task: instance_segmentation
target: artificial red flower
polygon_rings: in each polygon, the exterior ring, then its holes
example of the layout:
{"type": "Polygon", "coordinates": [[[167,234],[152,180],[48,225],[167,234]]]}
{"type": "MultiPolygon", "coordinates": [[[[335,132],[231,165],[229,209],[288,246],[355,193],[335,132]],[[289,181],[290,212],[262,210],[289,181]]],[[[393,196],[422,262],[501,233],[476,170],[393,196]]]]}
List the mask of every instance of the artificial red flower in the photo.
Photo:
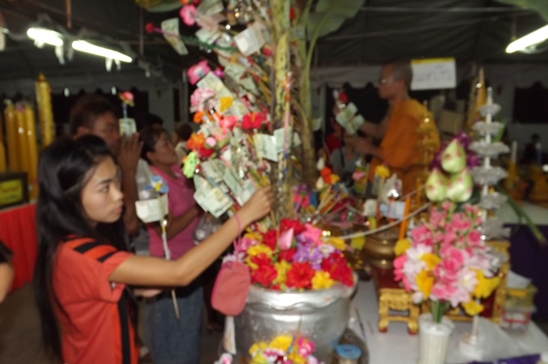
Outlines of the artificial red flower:
{"type": "Polygon", "coordinates": [[[287,278],[286,283],[287,287],[301,289],[307,289],[311,287],[311,281],[315,274],[315,270],[311,267],[309,262],[300,263],[294,262],[291,267],[287,274],[287,278]]]}
{"type": "Polygon", "coordinates": [[[279,261],[285,260],[286,261],[290,263],[293,261],[293,258],[296,252],[296,248],[290,248],[290,249],[283,251],[280,252],[279,257],[279,261]]]}
{"type": "Polygon", "coordinates": [[[190,150],[197,151],[204,147],[205,143],[205,137],[203,134],[199,133],[193,133],[190,137],[187,142],[187,148],[190,150]]]}
{"type": "Polygon", "coordinates": [[[255,256],[251,257],[251,262],[257,265],[259,267],[256,269],[260,269],[265,266],[272,265],[272,259],[264,253],[262,253],[255,256]]]}
{"type": "Polygon", "coordinates": [[[348,96],[344,93],[340,93],[338,97],[340,102],[343,104],[347,104],[348,102],[348,96]]]}
{"type": "Polygon", "coordinates": [[[328,167],[324,167],[321,171],[320,173],[322,177],[326,183],[331,184],[331,178],[332,170],[328,167]]]}
{"type": "Polygon", "coordinates": [[[277,231],[273,229],[268,231],[263,236],[263,243],[273,250],[276,248],[277,240],[277,235],[278,235],[277,231]]]}
{"type": "Polygon", "coordinates": [[[321,266],[322,270],[330,274],[331,278],[342,283],[347,286],[352,286],[354,280],[352,270],[348,265],[347,261],[341,253],[332,253],[328,258],[321,262],[321,266]]]}
{"type": "Polygon", "coordinates": [[[251,279],[252,283],[258,283],[263,286],[268,288],[271,284],[276,278],[278,273],[275,268],[272,264],[263,264],[251,274],[251,279]]]}
{"type": "Polygon", "coordinates": [[[243,116],[241,127],[244,129],[259,129],[261,125],[265,120],[266,122],[266,116],[262,113],[259,112],[255,113],[249,113],[243,116]]]}
{"type": "Polygon", "coordinates": [[[268,289],[279,291],[281,290],[281,288],[279,284],[275,284],[277,285],[273,285],[268,289]]]}
{"type": "Polygon", "coordinates": [[[209,149],[204,146],[198,150],[198,155],[199,153],[200,157],[207,158],[214,154],[215,150],[213,149],[209,149]]]}
{"type": "Polygon", "coordinates": [[[301,233],[305,231],[305,226],[298,221],[299,220],[294,220],[286,218],[282,218],[280,222],[280,231],[285,231],[290,229],[293,228],[294,236],[300,235],[301,233]]]}
{"type": "Polygon", "coordinates": [[[145,28],[146,32],[150,34],[154,32],[155,31],[155,27],[154,23],[150,22],[146,24],[145,28]]]}
{"type": "Polygon", "coordinates": [[[271,57],[272,55],[272,49],[268,46],[264,46],[262,50],[263,55],[267,57],[271,57]]]}

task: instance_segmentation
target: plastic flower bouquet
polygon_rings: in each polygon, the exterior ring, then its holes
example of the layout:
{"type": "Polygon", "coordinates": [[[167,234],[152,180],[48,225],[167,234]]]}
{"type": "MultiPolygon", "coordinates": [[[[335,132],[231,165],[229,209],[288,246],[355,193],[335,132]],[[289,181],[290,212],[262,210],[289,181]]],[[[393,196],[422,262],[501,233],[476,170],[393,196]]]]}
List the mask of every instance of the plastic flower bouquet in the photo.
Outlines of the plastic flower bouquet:
{"type": "Polygon", "coordinates": [[[248,233],[242,238],[241,254],[239,258],[247,264],[250,270],[252,283],[269,289],[282,291],[293,290],[314,290],[327,289],[339,282],[350,287],[354,284],[353,272],[342,252],[345,248],[344,240],[335,237],[323,238],[323,231],[309,224],[303,224],[296,220],[282,219],[279,230],[272,229],[264,234],[257,232],[248,233]]]}
{"type": "Polygon", "coordinates": [[[491,257],[481,235],[477,229],[481,222],[478,206],[464,205],[464,212],[455,212],[456,204],[446,201],[441,204],[439,209],[433,209],[428,222],[412,230],[410,239],[400,240],[394,249],[398,257],[394,260],[395,280],[402,282],[405,289],[413,292],[413,302],[419,303],[425,300],[431,300],[431,308],[434,321],[439,323],[448,306],[456,307],[461,304],[468,315],[476,315],[484,309],[478,299],[487,298],[499,284],[499,278],[493,276],[491,269],[491,257]]]}
{"type": "Polygon", "coordinates": [[[312,355],[315,350],[315,346],[313,342],[305,338],[299,337],[295,337],[288,335],[279,335],[273,339],[270,343],[264,342],[260,342],[256,343],[249,349],[249,353],[252,357],[251,364],[272,364],[276,363],[283,364],[319,364],[318,359],[312,355]]]}

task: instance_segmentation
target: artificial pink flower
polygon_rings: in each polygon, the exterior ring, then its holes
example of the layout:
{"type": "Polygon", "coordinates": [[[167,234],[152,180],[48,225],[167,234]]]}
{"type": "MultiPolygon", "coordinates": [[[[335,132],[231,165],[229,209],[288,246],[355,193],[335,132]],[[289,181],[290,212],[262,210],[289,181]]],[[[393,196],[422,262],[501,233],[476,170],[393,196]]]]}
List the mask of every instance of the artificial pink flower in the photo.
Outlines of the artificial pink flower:
{"type": "Polygon", "coordinates": [[[468,235],[468,241],[474,246],[476,246],[480,244],[482,239],[481,238],[481,234],[480,232],[476,230],[472,230],[468,235]]]}
{"type": "Polygon", "coordinates": [[[238,120],[236,116],[228,116],[221,119],[218,124],[223,130],[227,130],[228,129],[232,130],[236,124],[238,120]]]}
{"type": "Polygon", "coordinates": [[[191,96],[190,100],[191,106],[191,112],[202,111],[203,111],[204,107],[204,105],[208,99],[210,99],[215,96],[215,94],[212,90],[205,88],[197,88],[193,93],[191,96]]]}
{"type": "Polygon", "coordinates": [[[187,74],[189,78],[189,82],[193,85],[197,83],[204,76],[211,71],[211,70],[208,65],[208,60],[204,60],[200,62],[193,66],[188,69],[187,74]]]}
{"type": "Polygon", "coordinates": [[[432,232],[424,225],[422,225],[412,230],[411,234],[412,240],[418,244],[418,243],[422,243],[431,246],[433,243],[433,237],[432,232]]]}
{"type": "Polygon", "coordinates": [[[298,352],[302,357],[306,357],[312,354],[315,350],[315,344],[311,341],[301,337],[299,337],[297,341],[298,352]]]}
{"type": "Polygon", "coordinates": [[[322,230],[317,228],[310,224],[305,224],[305,231],[300,234],[300,238],[306,241],[310,242],[314,244],[322,244],[321,237],[323,233],[323,231],[322,230]]]}
{"type": "Polygon", "coordinates": [[[213,71],[213,73],[214,75],[221,78],[224,77],[224,71],[220,68],[218,68],[213,71]]]}
{"type": "Polygon", "coordinates": [[[450,224],[457,230],[464,232],[468,230],[472,227],[472,221],[468,218],[462,213],[455,213],[452,218],[450,224]]]}
{"type": "Polygon", "coordinates": [[[188,26],[193,26],[196,22],[196,15],[197,11],[195,6],[192,4],[188,5],[186,5],[182,7],[179,14],[184,23],[188,26]]]}

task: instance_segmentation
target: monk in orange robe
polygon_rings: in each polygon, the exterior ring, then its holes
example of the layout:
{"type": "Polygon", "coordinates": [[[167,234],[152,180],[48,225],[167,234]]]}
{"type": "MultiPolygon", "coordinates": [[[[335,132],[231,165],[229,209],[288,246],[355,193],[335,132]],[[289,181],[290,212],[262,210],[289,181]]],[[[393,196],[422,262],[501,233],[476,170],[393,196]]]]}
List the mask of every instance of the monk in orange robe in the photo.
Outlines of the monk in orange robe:
{"type": "MultiPolygon", "coordinates": [[[[424,168],[420,163],[422,155],[417,145],[422,136],[417,131],[428,111],[418,101],[410,98],[408,94],[412,78],[412,70],[409,62],[398,61],[384,65],[381,71],[381,76],[378,82],[378,92],[380,97],[387,100],[389,104],[389,111],[380,124],[366,122],[361,126],[360,130],[370,137],[381,140],[380,146],[376,147],[369,138],[363,138],[352,136],[346,138],[344,142],[350,144],[365,155],[372,155],[373,157],[370,167],[369,180],[373,180],[376,166],[384,163],[392,173],[396,173],[402,182],[402,191],[404,195],[412,191],[416,188],[417,177],[424,168]]],[[[437,129],[431,135],[439,148],[439,135],[437,129]]]]}

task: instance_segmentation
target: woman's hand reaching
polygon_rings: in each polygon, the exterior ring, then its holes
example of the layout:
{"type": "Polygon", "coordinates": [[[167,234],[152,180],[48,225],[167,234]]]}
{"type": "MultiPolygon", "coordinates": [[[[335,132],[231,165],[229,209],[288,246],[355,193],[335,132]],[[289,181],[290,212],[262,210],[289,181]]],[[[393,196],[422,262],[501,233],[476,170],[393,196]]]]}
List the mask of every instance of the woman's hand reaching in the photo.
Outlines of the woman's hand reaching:
{"type": "Polygon", "coordinates": [[[240,218],[243,225],[242,228],[250,224],[255,221],[260,219],[268,214],[271,210],[275,202],[275,198],[271,187],[265,187],[258,190],[247,202],[238,212],[240,218]]]}

